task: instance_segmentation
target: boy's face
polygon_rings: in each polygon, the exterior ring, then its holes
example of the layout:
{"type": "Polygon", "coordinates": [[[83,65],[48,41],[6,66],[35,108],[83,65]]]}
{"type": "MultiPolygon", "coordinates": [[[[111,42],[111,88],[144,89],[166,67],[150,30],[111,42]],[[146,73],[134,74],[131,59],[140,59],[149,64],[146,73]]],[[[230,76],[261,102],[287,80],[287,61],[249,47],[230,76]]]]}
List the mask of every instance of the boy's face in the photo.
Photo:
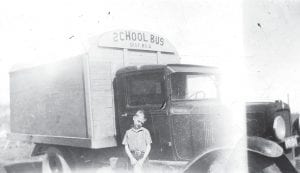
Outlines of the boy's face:
{"type": "Polygon", "coordinates": [[[144,115],[139,114],[137,115],[136,115],[133,117],[134,127],[135,128],[137,129],[142,127],[143,124],[145,120],[144,117],[144,115]]]}

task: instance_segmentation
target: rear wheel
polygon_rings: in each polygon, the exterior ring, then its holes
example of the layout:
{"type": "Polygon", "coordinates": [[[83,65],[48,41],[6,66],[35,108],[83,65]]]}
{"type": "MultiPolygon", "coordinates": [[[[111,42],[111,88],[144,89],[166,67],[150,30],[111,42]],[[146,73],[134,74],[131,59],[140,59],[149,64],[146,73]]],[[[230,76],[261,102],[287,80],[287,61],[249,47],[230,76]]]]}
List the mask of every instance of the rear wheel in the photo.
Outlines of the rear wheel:
{"type": "Polygon", "coordinates": [[[71,169],[74,165],[74,161],[71,156],[69,151],[67,149],[54,147],[49,147],[45,152],[45,156],[43,160],[42,167],[42,169],[43,173],[70,173],[72,172],[71,169]]]}

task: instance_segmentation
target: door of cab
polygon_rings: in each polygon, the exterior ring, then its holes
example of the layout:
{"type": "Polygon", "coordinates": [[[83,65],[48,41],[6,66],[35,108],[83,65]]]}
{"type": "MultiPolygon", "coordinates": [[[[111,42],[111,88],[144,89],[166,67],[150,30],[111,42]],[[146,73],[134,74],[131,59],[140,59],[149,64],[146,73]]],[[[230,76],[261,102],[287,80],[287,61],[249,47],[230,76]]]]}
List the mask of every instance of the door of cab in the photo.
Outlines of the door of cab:
{"type": "MultiPolygon", "coordinates": [[[[222,141],[222,136],[224,136],[224,130],[223,125],[219,119],[220,116],[217,111],[214,111],[215,107],[210,103],[192,103],[194,107],[192,108],[196,112],[189,114],[177,114],[175,113],[170,116],[172,124],[173,143],[173,148],[176,160],[189,160],[196,156],[207,149],[219,146],[221,146],[222,141]]],[[[176,104],[185,105],[185,107],[193,107],[188,103],[173,103],[173,109],[178,109],[176,104]]]]}
{"type": "Polygon", "coordinates": [[[167,115],[166,106],[167,99],[166,88],[166,84],[164,75],[164,71],[145,71],[139,72],[126,74],[118,76],[115,83],[115,88],[116,96],[115,94],[116,113],[117,117],[116,121],[118,126],[118,140],[120,146],[126,131],[127,130],[132,127],[133,122],[132,118],[136,111],[141,109],[145,111],[145,115],[147,119],[144,125],[145,128],[148,129],[151,135],[152,141],[150,156],[150,159],[167,159],[171,154],[171,150],[168,146],[170,141],[169,119],[167,115]]]}

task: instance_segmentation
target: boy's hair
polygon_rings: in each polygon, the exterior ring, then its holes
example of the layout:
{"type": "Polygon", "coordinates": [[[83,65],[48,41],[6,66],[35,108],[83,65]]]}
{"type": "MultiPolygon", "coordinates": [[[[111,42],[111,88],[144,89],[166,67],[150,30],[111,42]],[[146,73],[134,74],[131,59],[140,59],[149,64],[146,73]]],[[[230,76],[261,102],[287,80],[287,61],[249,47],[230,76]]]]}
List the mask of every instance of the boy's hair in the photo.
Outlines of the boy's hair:
{"type": "Polygon", "coordinates": [[[138,114],[143,114],[144,116],[144,110],[138,110],[135,114],[135,116],[140,115],[138,114]]]}
{"type": "Polygon", "coordinates": [[[145,115],[144,113],[144,110],[139,110],[135,113],[134,117],[136,117],[140,115],[142,115],[145,123],[146,120],[145,115]]]}

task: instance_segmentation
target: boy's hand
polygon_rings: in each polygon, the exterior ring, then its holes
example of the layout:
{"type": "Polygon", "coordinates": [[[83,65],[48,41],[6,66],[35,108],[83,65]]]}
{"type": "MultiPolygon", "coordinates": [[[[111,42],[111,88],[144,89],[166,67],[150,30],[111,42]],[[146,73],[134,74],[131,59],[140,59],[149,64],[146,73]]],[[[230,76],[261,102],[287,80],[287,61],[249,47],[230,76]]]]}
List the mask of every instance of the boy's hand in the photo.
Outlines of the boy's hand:
{"type": "Polygon", "coordinates": [[[135,158],[131,157],[130,159],[131,165],[135,165],[137,162],[137,160],[135,158]]]}

